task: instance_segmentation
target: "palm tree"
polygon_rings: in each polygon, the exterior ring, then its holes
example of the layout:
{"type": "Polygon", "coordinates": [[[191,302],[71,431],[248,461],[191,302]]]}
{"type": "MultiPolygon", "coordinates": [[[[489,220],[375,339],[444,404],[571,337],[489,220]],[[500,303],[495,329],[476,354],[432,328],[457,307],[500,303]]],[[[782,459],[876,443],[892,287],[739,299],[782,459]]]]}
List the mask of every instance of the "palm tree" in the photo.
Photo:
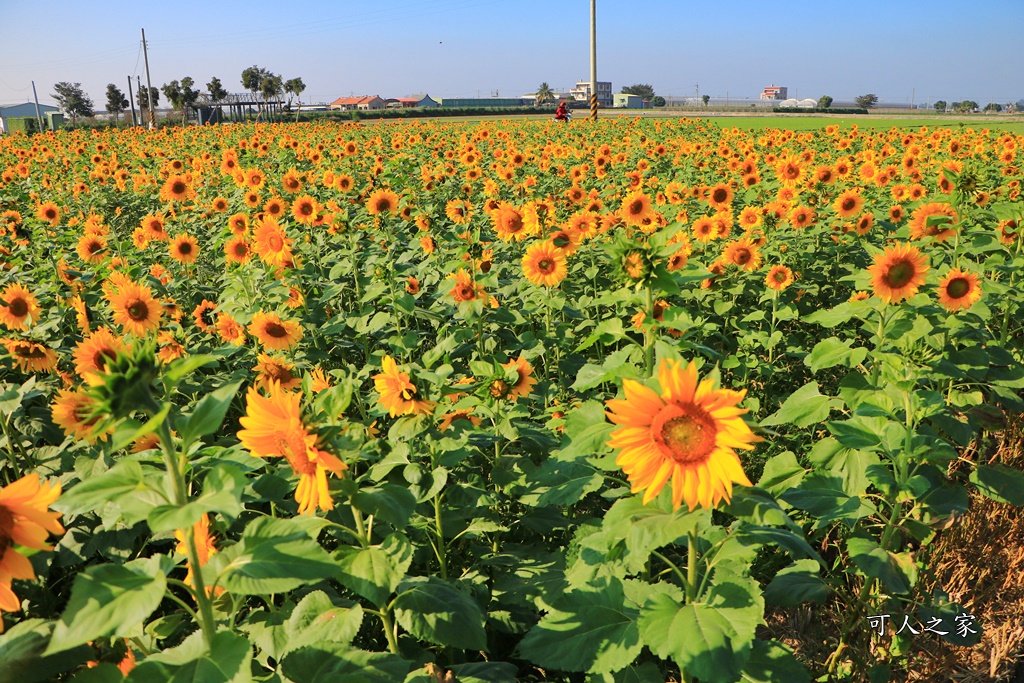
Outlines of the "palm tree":
{"type": "Polygon", "coordinates": [[[539,87],[536,93],[535,98],[536,104],[541,105],[554,99],[554,92],[547,82],[543,82],[539,87]]]}

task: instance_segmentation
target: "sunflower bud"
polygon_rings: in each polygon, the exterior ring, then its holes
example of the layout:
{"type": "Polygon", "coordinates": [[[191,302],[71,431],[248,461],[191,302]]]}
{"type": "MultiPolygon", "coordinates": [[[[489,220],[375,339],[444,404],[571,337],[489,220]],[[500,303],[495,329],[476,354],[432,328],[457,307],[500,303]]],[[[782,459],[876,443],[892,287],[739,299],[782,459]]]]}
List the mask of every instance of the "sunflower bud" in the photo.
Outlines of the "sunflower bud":
{"type": "Polygon", "coordinates": [[[128,349],[118,352],[116,358],[108,360],[102,372],[90,375],[89,382],[93,385],[89,393],[102,407],[99,411],[110,414],[115,418],[123,418],[136,411],[141,411],[152,417],[162,409],[152,394],[152,385],[159,375],[154,346],[150,343],[138,344],[128,349]]]}
{"type": "Polygon", "coordinates": [[[491,396],[497,399],[503,399],[507,397],[510,391],[510,385],[503,380],[497,379],[490,384],[489,391],[491,396]]]}

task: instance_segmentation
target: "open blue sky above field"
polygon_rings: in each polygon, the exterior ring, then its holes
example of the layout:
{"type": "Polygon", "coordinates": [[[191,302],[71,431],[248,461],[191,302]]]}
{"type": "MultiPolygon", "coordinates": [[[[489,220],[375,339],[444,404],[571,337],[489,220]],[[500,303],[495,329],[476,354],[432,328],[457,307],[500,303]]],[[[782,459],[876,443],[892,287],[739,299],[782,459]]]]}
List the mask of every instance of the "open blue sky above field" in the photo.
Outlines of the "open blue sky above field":
{"type": "MultiPolygon", "coordinates": [[[[391,0],[386,3],[319,0],[194,3],[126,3],[112,0],[56,1],[46,6],[25,2],[0,4],[0,105],[31,100],[33,78],[42,102],[51,103],[54,82],[79,81],[101,111],[107,82],[126,90],[128,75],[145,75],[140,48],[140,28],[146,28],[153,86],[191,75],[201,88],[216,75],[231,92],[241,91],[240,72],[255,63],[287,78],[301,76],[307,86],[302,101],[325,102],[341,96],[368,94],[396,97],[425,92],[435,97],[515,96],[534,91],[542,81],[559,91],[589,77],[589,0],[391,0]]],[[[693,97],[698,92],[715,98],[756,99],[762,87],[772,84],[787,86],[791,97],[833,96],[839,102],[872,91],[888,102],[933,102],[938,99],[1006,103],[1024,98],[1024,71],[1020,70],[1024,5],[1023,0],[862,0],[854,4],[829,0],[649,0],[637,2],[598,0],[598,79],[612,81],[615,92],[632,83],[650,83],[664,97],[693,97]]]]}

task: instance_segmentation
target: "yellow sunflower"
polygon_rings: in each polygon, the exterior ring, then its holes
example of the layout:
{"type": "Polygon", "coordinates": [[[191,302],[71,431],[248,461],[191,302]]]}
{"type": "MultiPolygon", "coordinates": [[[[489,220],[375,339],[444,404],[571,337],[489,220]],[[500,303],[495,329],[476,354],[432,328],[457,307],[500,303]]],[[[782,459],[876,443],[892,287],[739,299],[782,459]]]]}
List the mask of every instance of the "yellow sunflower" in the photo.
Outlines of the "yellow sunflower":
{"type": "Polygon", "coordinates": [[[949,311],[966,310],[979,300],[981,295],[981,286],[977,274],[954,268],[939,282],[939,300],[949,311]]]}
{"type": "Polygon", "coordinates": [[[37,299],[29,290],[19,283],[12,283],[6,287],[0,296],[0,322],[10,329],[24,330],[28,328],[30,324],[38,318],[40,309],[37,299]]]}
{"type": "Polygon", "coordinates": [[[111,292],[108,297],[114,321],[122,326],[125,331],[138,337],[142,337],[159,327],[163,311],[160,305],[153,296],[149,287],[128,280],[111,292]]]}
{"type": "Polygon", "coordinates": [[[874,262],[868,269],[874,294],[888,303],[896,303],[913,296],[924,283],[924,275],[929,269],[926,257],[913,245],[897,245],[885,249],[883,253],[875,256],[874,262]]]}
{"type": "Polygon", "coordinates": [[[303,336],[301,325],[298,321],[283,320],[275,313],[267,313],[260,311],[254,315],[248,329],[249,333],[258,339],[263,346],[270,350],[287,350],[296,344],[303,336]]]}
{"type": "Polygon", "coordinates": [[[540,286],[555,287],[566,277],[567,271],[566,258],[562,251],[549,241],[536,242],[528,247],[522,261],[524,275],[531,282],[540,286]]]}
{"type": "Polygon", "coordinates": [[[658,381],[662,390],[660,394],[636,381],[624,379],[625,400],[614,399],[607,402],[609,420],[620,426],[611,435],[608,445],[620,450],[616,461],[627,475],[633,493],[644,491],[643,503],[650,502],[670,481],[673,507],[678,509],[684,500],[691,511],[698,506],[713,508],[722,500],[731,498],[733,482],[750,486],[735,449],[751,449],[760,438],[754,434],[741,417],[747,410],[738,407],[746,392],[716,388],[712,379],[699,381],[695,365],[665,359],[658,369],[658,381]]]}
{"type": "Polygon", "coordinates": [[[413,399],[418,390],[412,383],[408,374],[399,370],[395,361],[389,356],[385,356],[382,362],[382,372],[373,376],[376,391],[380,394],[378,402],[383,408],[387,409],[392,417],[408,414],[410,415],[431,414],[436,406],[435,402],[413,399]]]}
{"type": "Polygon", "coordinates": [[[239,421],[243,429],[237,433],[240,442],[254,457],[285,457],[300,479],[295,495],[300,514],[311,515],[318,509],[327,511],[334,508],[327,481],[327,472],[341,477],[348,468],[340,459],[319,447],[317,436],[304,424],[301,413],[301,394],[287,391],[278,382],[271,382],[268,397],[261,396],[253,386],[248,390],[246,413],[239,421]]]}

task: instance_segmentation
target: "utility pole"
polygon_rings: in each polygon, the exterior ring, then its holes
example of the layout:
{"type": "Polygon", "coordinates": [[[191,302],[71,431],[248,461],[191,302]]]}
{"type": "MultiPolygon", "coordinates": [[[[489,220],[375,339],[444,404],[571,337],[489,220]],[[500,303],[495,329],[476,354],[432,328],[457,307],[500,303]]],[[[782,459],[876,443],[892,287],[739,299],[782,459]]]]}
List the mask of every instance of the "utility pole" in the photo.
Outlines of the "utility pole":
{"type": "Polygon", "coordinates": [[[130,75],[127,77],[128,83],[128,92],[130,101],[132,120],[132,126],[133,128],[138,126],[138,122],[136,117],[134,101],[134,98],[132,90],[131,76],[130,75]]]}
{"type": "Polygon", "coordinates": [[[35,105],[35,109],[38,127],[38,131],[41,133],[43,131],[43,127],[35,85],[34,80],[30,82],[32,83],[33,94],[35,105]]]}
{"type": "Polygon", "coordinates": [[[596,122],[598,118],[597,74],[596,26],[596,0],[590,0],[590,80],[591,98],[590,102],[591,112],[591,119],[596,122]]]}
{"type": "Polygon", "coordinates": [[[149,120],[148,128],[152,130],[155,126],[155,114],[152,99],[152,90],[149,66],[148,61],[148,52],[144,29],[141,29],[142,37],[142,43],[147,81],[147,86],[146,99],[148,104],[149,120]]]}

